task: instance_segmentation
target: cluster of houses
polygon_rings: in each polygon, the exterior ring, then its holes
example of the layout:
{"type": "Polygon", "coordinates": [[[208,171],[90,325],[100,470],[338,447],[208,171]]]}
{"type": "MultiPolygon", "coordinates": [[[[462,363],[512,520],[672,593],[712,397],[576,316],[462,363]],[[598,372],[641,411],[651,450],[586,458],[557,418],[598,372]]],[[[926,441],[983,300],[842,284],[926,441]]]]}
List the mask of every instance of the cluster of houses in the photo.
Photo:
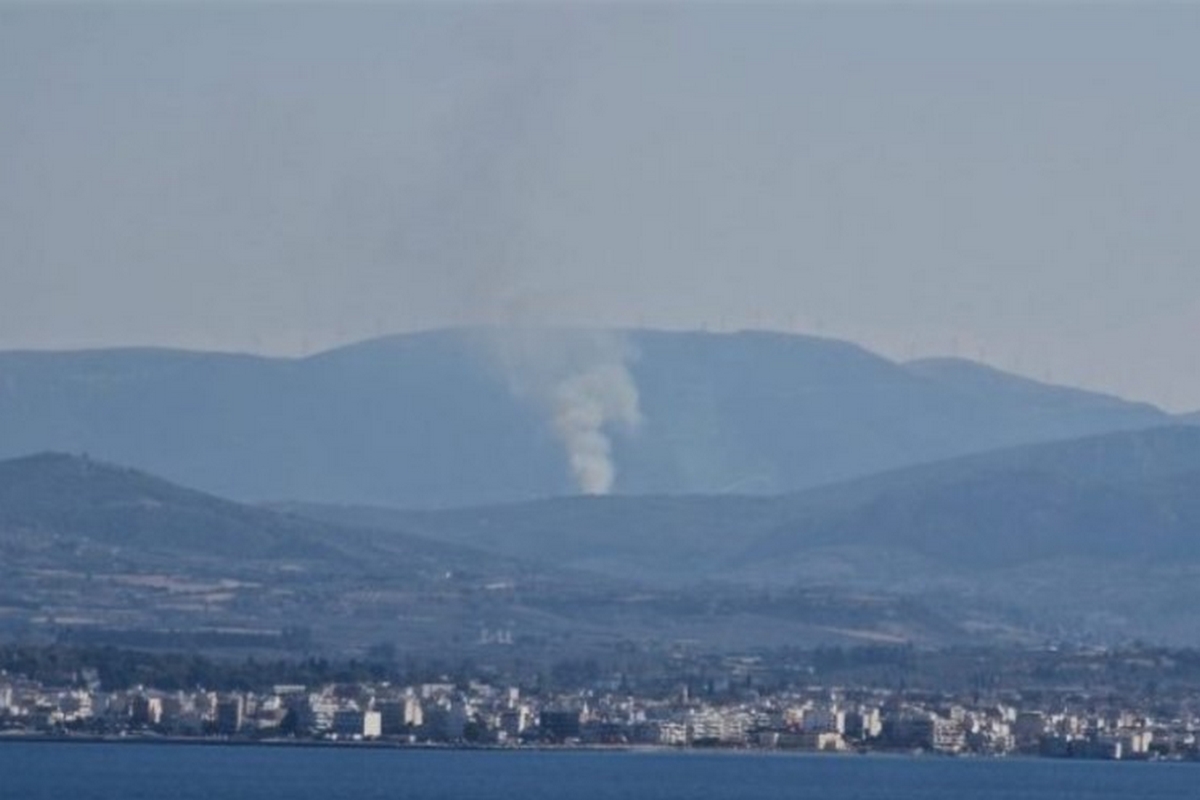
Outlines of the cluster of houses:
{"type": "Polygon", "coordinates": [[[65,735],[231,737],[245,740],[294,738],[352,742],[435,743],[505,746],[538,745],[713,747],[822,751],[891,750],[993,755],[1019,753],[1082,758],[1196,758],[1197,719],[1156,720],[1132,711],[1023,708],[1002,703],[972,704],[941,697],[912,698],[882,692],[815,689],[762,696],[753,693],[720,701],[690,698],[685,687],[667,697],[649,698],[596,690],[528,696],[516,688],[478,684],[429,683],[404,687],[387,684],[337,684],[320,687],[276,686],[263,692],[161,691],[146,687],[104,692],[86,673],[81,686],[57,688],[0,673],[0,735],[65,735]]]}

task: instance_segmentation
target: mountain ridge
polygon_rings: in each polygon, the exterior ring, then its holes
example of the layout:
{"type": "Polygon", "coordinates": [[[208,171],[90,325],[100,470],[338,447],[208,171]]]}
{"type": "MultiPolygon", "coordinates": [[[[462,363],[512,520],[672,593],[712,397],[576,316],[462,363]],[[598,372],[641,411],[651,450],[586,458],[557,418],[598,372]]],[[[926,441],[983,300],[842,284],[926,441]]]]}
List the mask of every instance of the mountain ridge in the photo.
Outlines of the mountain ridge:
{"type": "MultiPolygon", "coordinates": [[[[383,337],[295,359],[137,348],[67,352],[0,352],[0,458],[48,449],[82,453],[144,469],[178,482],[238,500],[294,499],[341,503],[444,507],[523,500],[575,493],[567,458],[548,410],[513,389],[513,380],[488,329],[447,329],[383,337]]],[[[596,349],[588,337],[613,337],[640,398],[641,424],[635,434],[611,434],[617,493],[779,493],[925,461],[1009,445],[1164,424],[1174,418],[1151,407],[999,374],[1001,385],[1020,384],[1021,390],[981,392],[962,377],[893,362],[850,342],[770,332],[714,333],[564,330],[532,333],[534,360],[573,336],[582,337],[584,360],[596,349]]]]}

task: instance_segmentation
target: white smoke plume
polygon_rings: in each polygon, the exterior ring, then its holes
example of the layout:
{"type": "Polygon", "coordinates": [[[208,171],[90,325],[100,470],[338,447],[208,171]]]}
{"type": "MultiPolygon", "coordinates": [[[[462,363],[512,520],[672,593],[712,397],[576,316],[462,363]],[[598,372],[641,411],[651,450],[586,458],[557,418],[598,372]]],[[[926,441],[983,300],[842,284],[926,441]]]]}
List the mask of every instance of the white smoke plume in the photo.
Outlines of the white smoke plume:
{"type": "Polygon", "coordinates": [[[555,387],[553,394],[554,428],[566,448],[572,472],[581,491],[587,494],[606,494],[611,491],[616,475],[608,429],[612,425],[632,430],[641,422],[637,388],[629,371],[623,363],[596,364],[584,372],[566,378],[555,387]]]}
{"type": "Polygon", "coordinates": [[[613,433],[633,433],[642,421],[637,385],[627,365],[632,353],[620,335],[606,332],[523,329],[501,331],[496,339],[512,392],[542,408],[548,416],[552,429],[565,448],[569,466],[577,486],[584,494],[601,495],[612,491],[617,473],[613,450],[613,433]]]}

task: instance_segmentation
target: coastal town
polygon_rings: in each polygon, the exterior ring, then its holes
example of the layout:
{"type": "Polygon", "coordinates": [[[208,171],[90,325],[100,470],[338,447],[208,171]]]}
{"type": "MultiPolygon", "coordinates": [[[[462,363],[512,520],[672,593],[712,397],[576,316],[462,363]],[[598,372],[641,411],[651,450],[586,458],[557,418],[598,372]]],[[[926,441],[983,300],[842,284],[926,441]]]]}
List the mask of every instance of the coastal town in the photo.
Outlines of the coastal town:
{"type": "Polygon", "coordinates": [[[158,690],[150,685],[108,690],[100,685],[96,671],[84,669],[70,685],[57,686],[0,671],[0,740],[46,739],[188,742],[354,744],[382,746],[727,748],[830,753],[896,752],[988,756],[1014,755],[1115,760],[1198,760],[1199,706],[1185,701],[1164,716],[1161,702],[1154,713],[1147,702],[1047,692],[952,693],[821,686],[816,685],[769,692],[720,680],[694,693],[686,683],[658,696],[643,696],[609,680],[571,691],[535,692],[476,680],[394,684],[388,681],[272,686],[259,691],[158,690]]]}

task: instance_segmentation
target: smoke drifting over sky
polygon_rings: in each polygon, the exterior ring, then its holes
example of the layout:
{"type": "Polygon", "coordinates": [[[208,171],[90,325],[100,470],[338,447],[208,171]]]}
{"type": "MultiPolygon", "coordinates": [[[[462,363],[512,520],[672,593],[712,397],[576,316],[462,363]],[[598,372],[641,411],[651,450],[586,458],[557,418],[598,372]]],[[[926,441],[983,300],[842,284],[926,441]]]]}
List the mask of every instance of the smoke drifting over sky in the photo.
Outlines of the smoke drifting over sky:
{"type": "Polygon", "coordinates": [[[295,353],[398,330],[480,323],[783,329],[849,338],[897,358],[956,353],[1037,377],[1103,389],[1181,409],[1200,407],[1200,230],[1193,218],[1200,201],[1199,6],[976,5],[810,6],[336,4],[325,6],[80,5],[0,6],[0,348],[152,344],[295,353]]]}

